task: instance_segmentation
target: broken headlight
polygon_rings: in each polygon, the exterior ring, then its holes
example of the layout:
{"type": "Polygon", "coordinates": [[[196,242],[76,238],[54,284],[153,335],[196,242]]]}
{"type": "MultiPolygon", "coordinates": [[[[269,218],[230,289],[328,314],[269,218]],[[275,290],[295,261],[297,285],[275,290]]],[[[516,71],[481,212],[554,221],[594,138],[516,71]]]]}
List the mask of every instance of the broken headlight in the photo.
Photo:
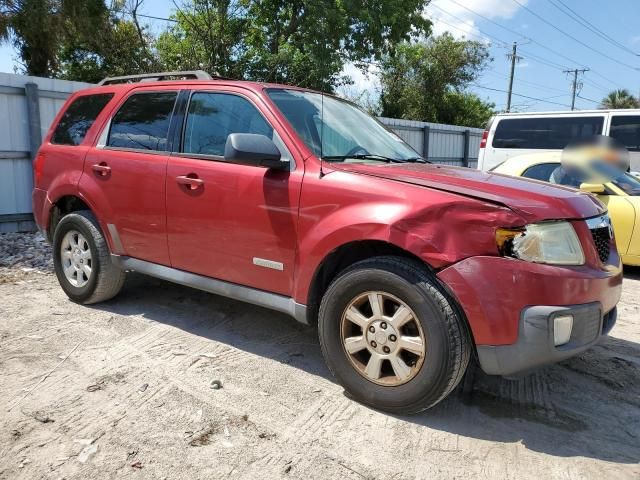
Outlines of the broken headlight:
{"type": "Polygon", "coordinates": [[[560,265],[582,265],[585,261],[583,250],[577,235],[572,225],[565,221],[558,221],[527,225],[526,227],[515,229],[497,229],[496,234],[496,240],[499,251],[504,256],[508,256],[531,262],[560,265]]]}

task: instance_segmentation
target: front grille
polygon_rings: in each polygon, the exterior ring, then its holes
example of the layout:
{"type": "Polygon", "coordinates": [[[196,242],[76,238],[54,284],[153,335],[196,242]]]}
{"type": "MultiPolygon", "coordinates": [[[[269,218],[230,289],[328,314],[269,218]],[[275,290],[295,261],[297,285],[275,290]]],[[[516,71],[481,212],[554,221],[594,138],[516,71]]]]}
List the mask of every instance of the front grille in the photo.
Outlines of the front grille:
{"type": "Polygon", "coordinates": [[[613,236],[613,230],[609,216],[606,214],[599,217],[592,218],[585,220],[591,232],[594,243],[600,260],[605,264],[608,260],[610,255],[611,243],[613,236]]]}
{"type": "Polygon", "coordinates": [[[592,235],[600,260],[604,263],[609,259],[610,251],[610,231],[608,227],[603,227],[599,228],[593,229],[591,231],[592,235]]]}

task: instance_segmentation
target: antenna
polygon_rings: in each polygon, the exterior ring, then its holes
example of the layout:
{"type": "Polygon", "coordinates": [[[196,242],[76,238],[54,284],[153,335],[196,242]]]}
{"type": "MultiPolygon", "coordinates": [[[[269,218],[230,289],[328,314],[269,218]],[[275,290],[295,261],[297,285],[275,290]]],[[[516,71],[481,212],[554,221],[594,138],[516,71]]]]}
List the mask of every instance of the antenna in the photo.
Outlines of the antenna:
{"type": "Polygon", "coordinates": [[[321,113],[320,136],[320,178],[324,177],[323,166],[323,141],[324,119],[324,92],[321,92],[321,113]]]}

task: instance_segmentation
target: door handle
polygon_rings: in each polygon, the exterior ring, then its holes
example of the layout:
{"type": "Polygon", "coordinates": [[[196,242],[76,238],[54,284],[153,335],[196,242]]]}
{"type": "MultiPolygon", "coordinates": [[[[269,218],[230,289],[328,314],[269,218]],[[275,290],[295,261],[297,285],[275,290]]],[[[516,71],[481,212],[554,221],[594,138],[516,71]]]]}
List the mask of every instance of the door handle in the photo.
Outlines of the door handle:
{"type": "Polygon", "coordinates": [[[96,164],[92,165],[92,170],[98,174],[100,176],[104,176],[102,177],[109,175],[111,171],[111,168],[104,162],[99,163],[101,164],[96,164]]]}
{"type": "Polygon", "coordinates": [[[194,190],[204,185],[204,181],[198,178],[193,174],[189,174],[194,175],[193,177],[186,175],[181,176],[177,176],[176,179],[177,183],[181,185],[185,185],[189,190],[194,190]]]}

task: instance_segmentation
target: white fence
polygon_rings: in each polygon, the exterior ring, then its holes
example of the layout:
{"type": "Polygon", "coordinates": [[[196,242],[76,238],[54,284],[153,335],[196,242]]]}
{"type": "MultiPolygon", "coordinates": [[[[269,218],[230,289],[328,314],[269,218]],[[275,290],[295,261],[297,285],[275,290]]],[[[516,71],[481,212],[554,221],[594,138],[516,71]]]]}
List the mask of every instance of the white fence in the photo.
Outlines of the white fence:
{"type": "MultiPolygon", "coordinates": [[[[32,166],[33,157],[56,114],[71,93],[91,85],[85,83],[0,73],[0,232],[27,231],[34,229],[31,205],[31,192],[33,187],[32,166]]],[[[462,127],[388,118],[379,119],[395,131],[417,151],[433,162],[473,167],[477,164],[477,156],[482,130],[462,127]]]]}

